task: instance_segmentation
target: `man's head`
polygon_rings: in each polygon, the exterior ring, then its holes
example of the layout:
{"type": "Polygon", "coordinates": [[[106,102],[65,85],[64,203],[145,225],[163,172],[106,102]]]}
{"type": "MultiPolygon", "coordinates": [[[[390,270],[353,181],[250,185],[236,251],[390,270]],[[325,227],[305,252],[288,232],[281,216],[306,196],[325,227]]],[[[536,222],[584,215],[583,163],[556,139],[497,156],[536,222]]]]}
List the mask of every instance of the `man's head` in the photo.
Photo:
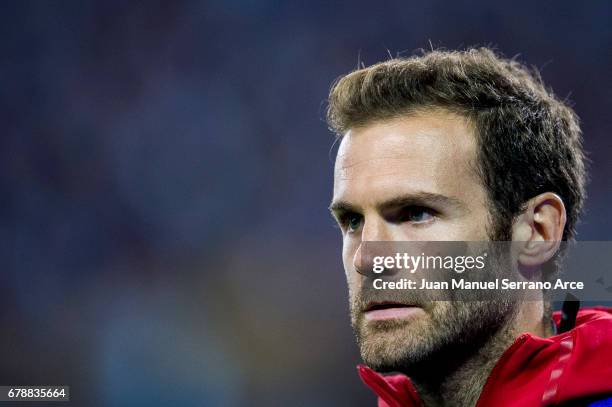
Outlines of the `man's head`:
{"type": "MultiPolygon", "coordinates": [[[[584,195],[584,168],[580,132],[574,112],[543,87],[541,82],[516,62],[500,59],[487,49],[474,49],[464,52],[431,52],[423,56],[389,61],[356,71],[340,79],[332,88],[329,100],[328,121],[341,140],[336,163],[332,210],[343,231],[343,260],[349,284],[352,321],[365,362],[382,370],[401,368],[420,361],[448,346],[477,341],[501,328],[519,311],[508,302],[430,302],[398,312],[397,317],[375,319],[362,290],[364,279],[357,271],[361,267],[362,241],[484,241],[488,240],[555,241],[572,238],[584,195]]],[[[527,245],[524,255],[525,264],[536,264],[551,253],[537,253],[527,245]]]]}

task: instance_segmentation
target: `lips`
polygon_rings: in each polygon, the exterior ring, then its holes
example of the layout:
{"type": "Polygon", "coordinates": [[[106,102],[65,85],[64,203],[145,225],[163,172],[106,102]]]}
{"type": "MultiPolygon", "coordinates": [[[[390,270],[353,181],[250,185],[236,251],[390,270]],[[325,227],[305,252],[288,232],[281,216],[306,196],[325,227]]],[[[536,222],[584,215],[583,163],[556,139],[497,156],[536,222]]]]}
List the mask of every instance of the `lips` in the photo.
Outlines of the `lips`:
{"type": "Polygon", "coordinates": [[[397,302],[371,302],[365,307],[364,311],[365,319],[369,321],[378,321],[396,319],[405,319],[410,317],[419,312],[423,312],[423,309],[415,305],[399,303],[397,302]]]}

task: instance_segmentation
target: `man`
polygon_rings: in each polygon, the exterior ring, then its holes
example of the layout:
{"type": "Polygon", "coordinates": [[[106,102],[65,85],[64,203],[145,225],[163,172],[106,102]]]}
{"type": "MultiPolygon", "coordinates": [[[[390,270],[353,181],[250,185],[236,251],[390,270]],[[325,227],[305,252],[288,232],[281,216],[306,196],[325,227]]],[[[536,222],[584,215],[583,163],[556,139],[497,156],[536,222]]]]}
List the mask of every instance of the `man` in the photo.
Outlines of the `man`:
{"type": "Polygon", "coordinates": [[[458,52],[432,51],[417,57],[391,60],[349,73],[334,84],[329,96],[328,123],[341,140],[335,166],[332,212],[342,231],[344,266],[348,281],[352,325],[366,366],[358,367],[362,380],[379,395],[379,406],[526,406],[603,404],[612,394],[612,316],[604,308],[579,311],[574,328],[564,333],[559,330],[561,315],[553,313],[543,294],[535,301],[404,301],[395,297],[390,300],[369,298],[363,273],[366,241],[512,241],[519,244],[518,259],[523,267],[540,265],[554,257],[562,240],[572,240],[584,197],[585,167],[578,121],[573,111],[544,87],[540,79],[516,61],[502,59],[486,48],[458,52]],[[400,372],[386,376],[377,373],[400,372]]]}

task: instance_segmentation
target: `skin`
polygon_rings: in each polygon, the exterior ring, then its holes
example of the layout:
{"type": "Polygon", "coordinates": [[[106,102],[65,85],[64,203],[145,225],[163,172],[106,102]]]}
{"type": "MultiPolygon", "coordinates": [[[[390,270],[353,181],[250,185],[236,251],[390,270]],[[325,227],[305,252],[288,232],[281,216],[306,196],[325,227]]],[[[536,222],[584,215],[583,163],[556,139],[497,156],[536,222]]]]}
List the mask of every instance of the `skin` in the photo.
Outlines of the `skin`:
{"type": "MultiPolygon", "coordinates": [[[[343,245],[342,257],[348,284],[351,309],[351,320],[364,362],[380,371],[400,371],[410,376],[426,405],[474,405],[496,360],[522,331],[542,336],[550,335],[547,315],[542,301],[493,304],[489,303],[437,301],[419,303],[402,317],[378,321],[367,318],[362,290],[366,278],[357,272],[364,266],[361,262],[365,241],[488,241],[491,234],[492,219],[487,202],[487,193],[476,172],[477,143],[472,126],[466,118],[440,109],[430,109],[382,122],[374,122],[362,127],[350,129],[342,138],[335,164],[333,201],[330,208],[342,231],[343,245]],[[435,372],[427,366],[436,365],[435,372]]],[[[519,243],[518,262],[525,267],[535,267],[552,257],[558,248],[565,224],[565,210],[562,200],[553,193],[545,193],[527,201],[524,212],[515,218],[511,236],[519,243]]]]}

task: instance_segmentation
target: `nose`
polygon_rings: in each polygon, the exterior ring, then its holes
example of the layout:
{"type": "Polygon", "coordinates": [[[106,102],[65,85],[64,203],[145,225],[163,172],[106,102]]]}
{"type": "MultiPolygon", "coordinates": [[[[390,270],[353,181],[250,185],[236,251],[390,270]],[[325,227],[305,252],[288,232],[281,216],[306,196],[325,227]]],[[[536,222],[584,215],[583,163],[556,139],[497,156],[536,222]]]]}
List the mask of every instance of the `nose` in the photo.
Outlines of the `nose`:
{"type": "Polygon", "coordinates": [[[363,275],[368,275],[372,272],[373,258],[382,253],[376,253],[383,247],[375,242],[393,241],[388,225],[381,217],[364,217],[364,222],[361,233],[361,239],[354,255],[353,262],[354,269],[359,273],[363,275]]]}

